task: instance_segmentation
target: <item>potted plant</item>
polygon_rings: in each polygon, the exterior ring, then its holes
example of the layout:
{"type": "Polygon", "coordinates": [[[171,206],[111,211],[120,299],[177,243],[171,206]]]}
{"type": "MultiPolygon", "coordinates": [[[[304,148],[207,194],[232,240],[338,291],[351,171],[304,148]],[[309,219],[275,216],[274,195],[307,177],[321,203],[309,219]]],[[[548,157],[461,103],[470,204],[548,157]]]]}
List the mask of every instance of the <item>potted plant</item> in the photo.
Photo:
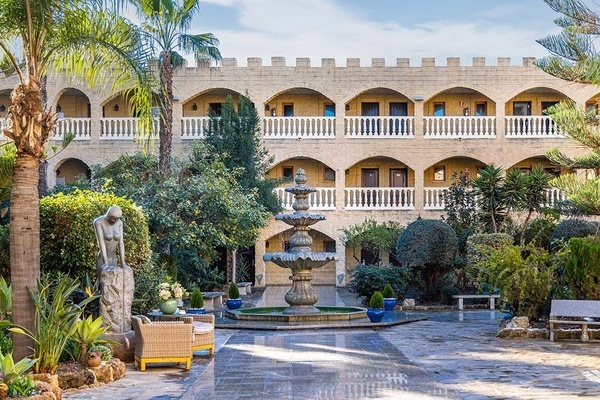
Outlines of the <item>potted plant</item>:
{"type": "Polygon", "coordinates": [[[158,295],[160,299],[159,306],[160,309],[163,314],[174,314],[177,310],[178,306],[178,302],[184,297],[185,291],[183,287],[179,283],[175,283],[171,284],[167,282],[162,282],[158,287],[158,295]]]}
{"type": "Polygon", "coordinates": [[[228,294],[228,298],[226,302],[228,308],[231,310],[239,309],[241,307],[242,301],[240,297],[239,288],[238,288],[236,283],[235,282],[231,282],[229,286],[228,294]]]}
{"type": "Polygon", "coordinates": [[[370,306],[367,310],[367,315],[372,323],[381,322],[383,318],[385,310],[384,307],[384,302],[382,293],[376,290],[370,298],[370,306]]]}
{"type": "Polygon", "coordinates": [[[396,297],[394,292],[390,284],[386,284],[382,292],[383,297],[384,301],[384,305],[385,311],[393,311],[397,303],[396,297]]]}
{"type": "Polygon", "coordinates": [[[187,313],[192,314],[206,314],[204,306],[203,296],[199,288],[195,288],[192,292],[190,299],[190,307],[187,311],[187,313]]]}

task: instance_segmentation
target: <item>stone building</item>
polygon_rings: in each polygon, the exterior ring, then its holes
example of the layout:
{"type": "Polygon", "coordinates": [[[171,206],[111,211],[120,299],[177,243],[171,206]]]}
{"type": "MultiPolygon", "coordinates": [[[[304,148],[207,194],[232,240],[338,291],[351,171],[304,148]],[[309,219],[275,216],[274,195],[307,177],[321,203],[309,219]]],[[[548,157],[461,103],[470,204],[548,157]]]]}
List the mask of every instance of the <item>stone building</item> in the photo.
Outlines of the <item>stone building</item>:
{"type": "MultiPolygon", "coordinates": [[[[544,155],[548,148],[557,146],[575,155],[583,150],[562,135],[543,110],[565,98],[587,107],[595,107],[600,96],[600,90],[594,86],[561,81],[544,73],[535,66],[533,58],[523,58],[521,65],[511,65],[510,58],[500,58],[489,64],[485,58],[474,58],[467,67],[457,58],[448,58],[445,65],[437,65],[434,58],[423,58],[420,66],[411,66],[408,59],[398,58],[395,65],[385,65],[385,59],[371,59],[371,66],[362,66],[360,59],[347,59],[345,66],[336,66],[334,59],[322,59],[320,66],[312,66],[308,58],[297,58],[294,65],[287,65],[283,57],[272,57],[269,67],[257,58],[248,58],[246,67],[238,67],[236,59],[224,59],[219,67],[205,66],[175,70],[173,142],[175,156],[184,154],[196,140],[202,140],[209,107],[218,110],[227,95],[249,97],[262,115],[264,144],[276,161],[268,173],[269,177],[292,178],[299,167],[306,171],[309,185],[318,188],[311,200],[311,209],[325,214],[327,218],[312,231],[314,251],[337,251],[340,261],[314,271],[314,283],[345,285],[356,260],[339,239],[342,228],[371,219],[383,222],[391,219],[406,224],[418,218],[439,218],[443,213],[442,189],[449,187],[453,172],[464,171],[475,174],[478,168],[490,163],[507,168],[515,166],[526,170],[539,163],[553,174],[565,173],[550,164],[544,155]]],[[[76,141],[48,162],[48,180],[50,185],[74,181],[79,174],[89,175],[89,167],[95,164],[106,164],[125,152],[132,154],[138,150],[136,121],[124,95],[70,85],[59,79],[50,79],[47,100],[62,116],[54,138],[59,140],[65,131],[76,131],[76,141]]],[[[289,238],[289,227],[273,219],[263,231],[256,245],[254,274],[257,285],[288,284],[289,272],[262,260],[263,252],[283,251],[289,238]]],[[[15,79],[3,78],[0,88],[0,117],[4,117],[15,79]]],[[[278,191],[285,209],[291,209],[291,200],[282,189],[278,191]]],[[[548,204],[561,198],[560,192],[549,191],[548,204]]]]}

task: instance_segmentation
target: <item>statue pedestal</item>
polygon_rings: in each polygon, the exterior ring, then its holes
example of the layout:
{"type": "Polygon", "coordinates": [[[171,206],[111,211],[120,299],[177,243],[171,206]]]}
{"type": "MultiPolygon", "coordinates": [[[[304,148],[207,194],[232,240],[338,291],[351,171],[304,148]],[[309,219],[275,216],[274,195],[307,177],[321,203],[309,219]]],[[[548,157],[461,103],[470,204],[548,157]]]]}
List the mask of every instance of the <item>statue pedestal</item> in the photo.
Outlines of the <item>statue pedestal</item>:
{"type": "Polygon", "coordinates": [[[134,281],[132,269],[128,266],[112,266],[102,265],[99,278],[101,287],[100,308],[100,313],[103,319],[103,325],[109,333],[128,333],[131,329],[131,310],[134,294],[134,281]]]}
{"type": "Polygon", "coordinates": [[[127,362],[131,362],[134,360],[135,340],[135,332],[131,330],[125,333],[113,333],[109,332],[104,334],[103,338],[107,340],[116,342],[119,344],[112,344],[110,343],[106,345],[111,348],[113,357],[119,358],[122,361],[127,362]]]}

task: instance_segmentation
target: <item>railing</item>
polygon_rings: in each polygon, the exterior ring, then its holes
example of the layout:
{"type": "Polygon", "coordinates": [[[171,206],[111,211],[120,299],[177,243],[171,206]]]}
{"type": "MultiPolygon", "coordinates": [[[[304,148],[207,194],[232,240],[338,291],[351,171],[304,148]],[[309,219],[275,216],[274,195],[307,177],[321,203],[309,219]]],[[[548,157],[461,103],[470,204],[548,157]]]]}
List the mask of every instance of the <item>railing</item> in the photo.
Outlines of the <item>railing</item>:
{"type": "Polygon", "coordinates": [[[403,117],[391,116],[370,117],[364,116],[359,117],[345,117],[345,136],[351,138],[414,138],[414,117],[410,116],[403,117]]]}
{"type": "Polygon", "coordinates": [[[546,201],[543,205],[547,207],[552,207],[556,205],[558,203],[567,200],[568,196],[563,192],[559,189],[555,188],[550,189],[546,190],[546,201]]]}
{"type": "Polygon", "coordinates": [[[414,188],[410,187],[377,187],[373,188],[345,188],[345,208],[349,210],[405,210],[414,209],[414,188]]]}
{"type": "MultiPolygon", "coordinates": [[[[313,210],[335,210],[335,188],[331,187],[325,188],[315,188],[317,192],[310,193],[308,197],[310,209],[313,210]]],[[[294,202],[294,194],[285,191],[285,188],[276,188],[275,191],[279,198],[280,198],[282,207],[286,210],[292,210],[292,206],[294,202]]]]}
{"type": "Polygon", "coordinates": [[[211,118],[209,117],[182,117],[182,139],[205,139],[205,132],[209,129],[211,118]]]}
{"type": "Polygon", "coordinates": [[[561,128],[548,116],[506,116],[506,138],[546,138],[553,137],[558,138],[563,137],[561,128]]]}
{"type": "MultiPolygon", "coordinates": [[[[139,127],[139,118],[127,117],[119,117],[115,118],[102,118],[101,121],[102,130],[100,139],[109,140],[132,140],[138,137],[140,132],[139,127]]],[[[155,117],[153,131],[155,136],[158,136],[159,126],[159,119],[155,117]]]]}
{"type": "Polygon", "coordinates": [[[481,116],[449,116],[447,117],[424,117],[424,136],[427,138],[438,138],[442,139],[455,138],[466,138],[470,139],[487,138],[496,138],[495,117],[481,116]]]}
{"type": "Polygon", "coordinates": [[[445,208],[444,195],[444,191],[448,190],[448,187],[424,187],[424,210],[442,210],[445,208]]]}
{"type": "Polygon", "coordinates": [[[297,139],[301,138],[320,139],[330,139],[335,138],[335,117],[313,116],[309,117],[264,117],[264,135],[265,139],[297,139]]]}
{"type": "Polygon", "coordinates": [[[91,118],[60,118],[57,122],[54,133],[53,140],[63,140],[64,134],[71,132],[75,134],[74,140],[91,140],[91,118]]]}

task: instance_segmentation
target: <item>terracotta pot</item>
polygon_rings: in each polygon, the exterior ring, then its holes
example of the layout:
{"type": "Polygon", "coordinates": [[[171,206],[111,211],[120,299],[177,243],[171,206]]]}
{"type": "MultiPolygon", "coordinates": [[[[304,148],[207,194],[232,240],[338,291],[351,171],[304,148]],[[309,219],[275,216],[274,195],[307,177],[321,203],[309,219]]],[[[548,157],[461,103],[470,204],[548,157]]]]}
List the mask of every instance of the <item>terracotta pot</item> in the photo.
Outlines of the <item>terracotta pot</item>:
{"type": "Polygon", "coordinates": [[[101,356],[94,352],[91,352],[87,360],[87,365],[90,367],[98,367],[101,363],[101,356]]]}

